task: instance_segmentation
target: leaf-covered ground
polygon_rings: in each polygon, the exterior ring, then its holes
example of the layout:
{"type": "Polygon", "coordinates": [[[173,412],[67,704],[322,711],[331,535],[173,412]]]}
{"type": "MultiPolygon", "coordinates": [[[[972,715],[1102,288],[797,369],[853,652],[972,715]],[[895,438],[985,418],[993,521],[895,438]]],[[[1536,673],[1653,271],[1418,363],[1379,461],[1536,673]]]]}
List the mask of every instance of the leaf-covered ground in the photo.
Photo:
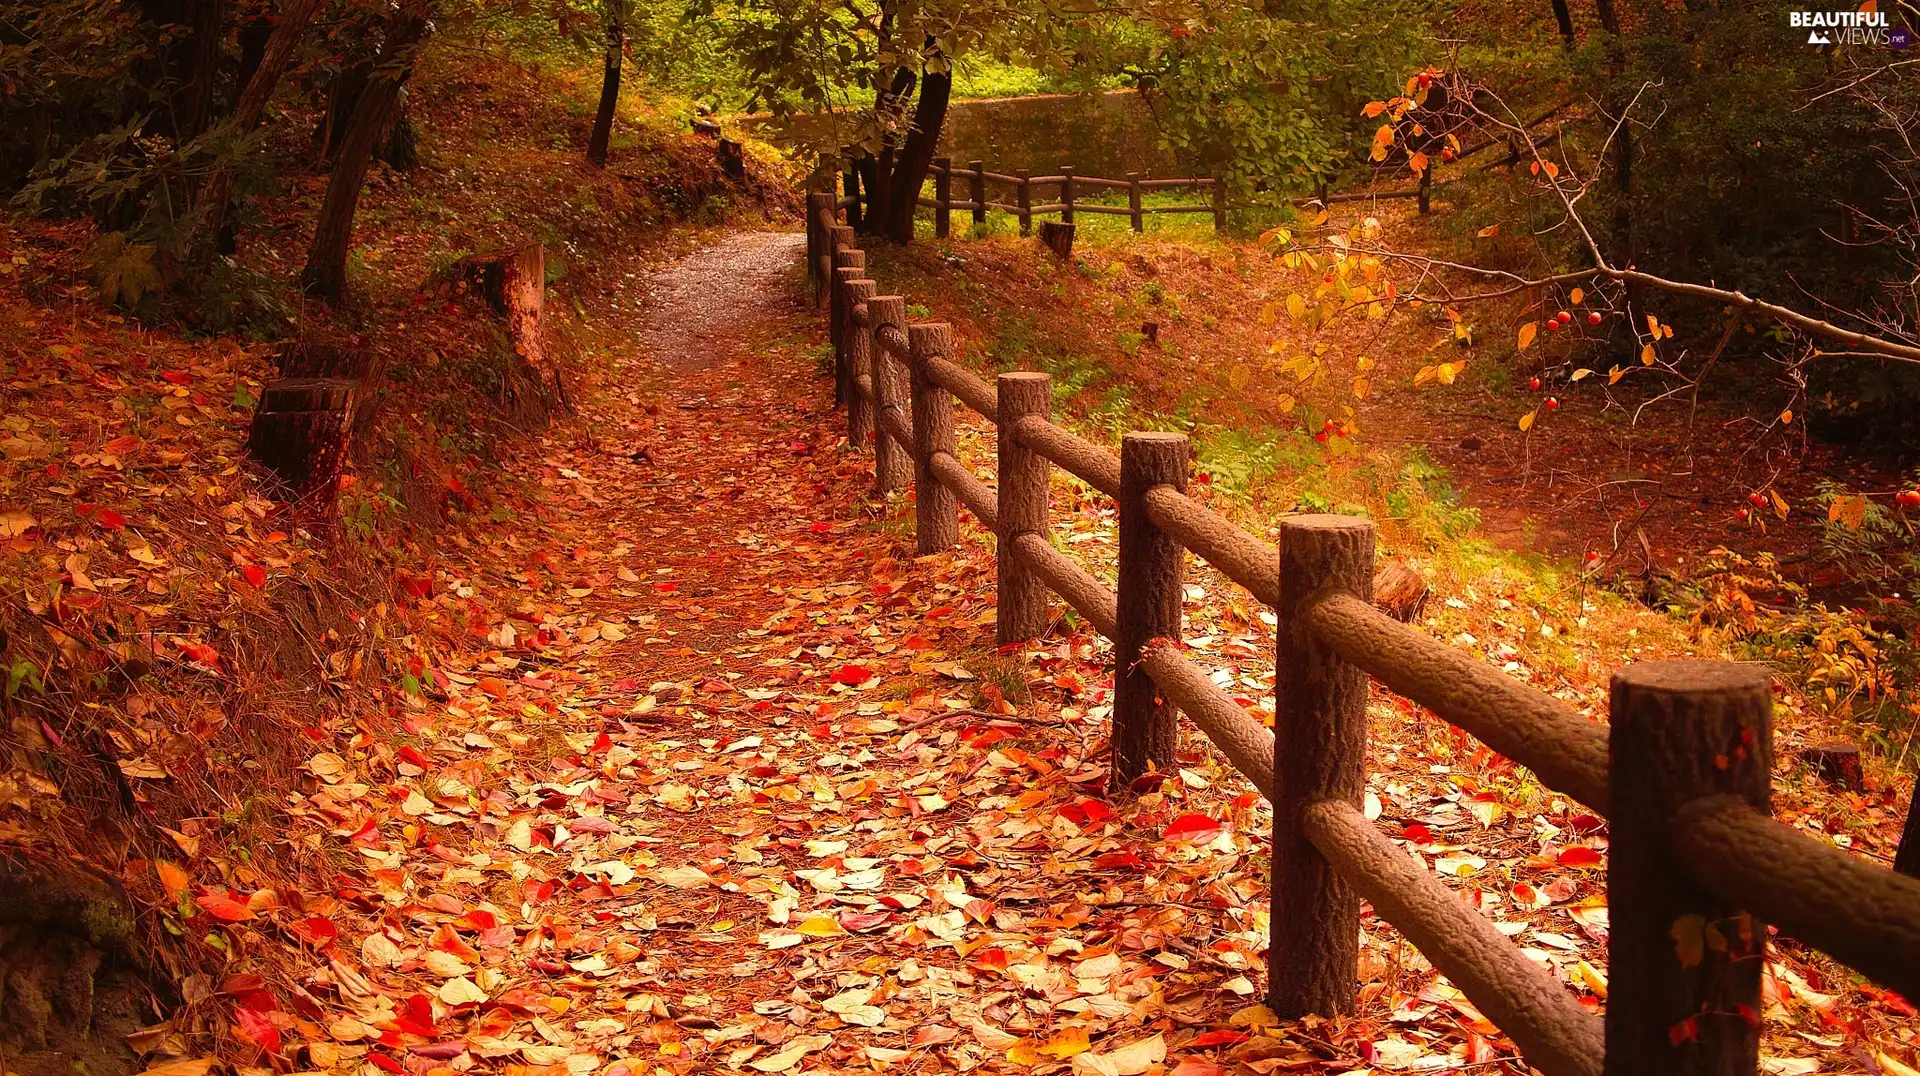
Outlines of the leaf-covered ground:
{"type": "MultiPolygon", "coordinates": [[[[913,557],[908,503],[871,498],[869,458],[846,450],[819,358],[820,320],[796,298],[797,256],[769,302],[764,242],[738,271],[656,279],[648,317],[580,417],[515,450],[525,495],[466,528],[392,616],[421,661],[401,734],[364,731],[313,754],[284,839],[313,853],[306,878],[275,890],[181,882],[239,951],[267,954],[268,989],[240,994],[239,1035],[292,1070],[553,1073],[948,1071],[1213,1074],[1455,1068],[1520,1071],[1498,1032],[1385,925],[1366,919],[1358,1016],[1281,1024],[1260,1006],[1267,925],[1266,804],[1189,730],[1176,775],[1138,797],[1105,795],[1106,652],[1097,637],[1067,621],[1034,645],[994,652],[991,556],[976,526],[953,554],[913,557]],[[703,310],[735,312],[723,331],[684,332],[703,310]]],[[[1596,1009],[1605,997],[1604,827],[1499,758],[1401,701],[1376,695],[1368,811],[1596,1009]]],[[[1913,1010],[1784,944],[1768,978],[1771,1072],[1902,1072],[1913,1060],[1913,1010]]],[[[1272,624],[1245,596],[1199,567],[1189,571],[1186,641],[1222,684],[1270,721],[1272,624]]],[[[1063,481],[1053,508],[1058,540],[1088,564],[1111,567],[1112,507],[1063,481]]],[[[1529,677],[1522,650],[1543,634],[1524,606],[1467,641],[1529,677]]],[[[1595,685],[1543,684],[1592,712],[1595,685]]],[[[1569,642],[1600,664],[1620,647],[1569,642]]],[[[962,449],[984,461],[976,425],[962,449]]]]}

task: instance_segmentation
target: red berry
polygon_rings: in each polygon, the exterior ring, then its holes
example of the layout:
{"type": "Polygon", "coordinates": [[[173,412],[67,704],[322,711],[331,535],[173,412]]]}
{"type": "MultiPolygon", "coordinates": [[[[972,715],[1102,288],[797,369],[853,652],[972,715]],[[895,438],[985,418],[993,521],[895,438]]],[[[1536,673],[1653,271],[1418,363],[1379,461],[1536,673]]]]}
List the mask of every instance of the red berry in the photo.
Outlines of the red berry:
{"type": "Polygon", "coordinates": [[[1600,554],[1596,551],[1589,551],[1586,556],[1586,559],[1590,562],[1594,562],[1600,560],[1600,554]]]}
{"type": "Polygon", "coordinates": [[[1528,385],[1531,390],[1538,390],[1541,386],[1541,381],[1537,376],[1529,379],[1528,385]]]}
{"type": "Polygon", "coordinates": [[[1561,310],[1556,315],[1556,320],[1563,324],[1569,324],[1572,320],[1572,315],[1567,310],[1561,310]]]}
{"type": "Polygon", "coordinates": [[[1546,402],[1546,407],[1550,410],[1556,410],[1559,406],[1559,402],[1556,398],[1550,397],[1546,402]]]}
{"type": "Polygon", "coordinates": [[[1417,83],[1420,89],[1427,89],[1431,87],[1432,80],[1430,74],[1422,73],[1417,77],[1417,83]]]}
{"type": "Polygon", "coordinates": [[[1314,435],[1314,439],[1318,442],[1323,444],[1327,443],[1329,436],[1328,432],[1326,430],[1322,430],[1314,435]]]}
{"type": "Polygon", "coordinates": [[[1323,431],[1332,431],[1335,427],[1336,423],[1331,419],[1326,419],[1323,425],[1323,431]]]}
{"type": "Polygon", "coordinates": [[[1767,498],[1757,491],[1749,495],[1747,499],[1749,503],[1757,507],[1763,507],[1767,502],[1767,498]]]}
{"type": "Polygon", "coordinates": [[[1334,281],[1334,276],[1332,273],[1324,274],[1323,282],[1331,285],[1334,281]]]}
{"type": "Polygon", "coordinates": [[[1741,508],[1736,511],[1736,516],[1740,521],[1744,522],[1749,519],[1750,513],[1747,508],[1741,508]]]}
{"type": "Polygon", "coordinates": [[[1556,319],[1550,319],[1544,324],[1544,328],[1549,332],[1558,331],[1562,324],[1556,319]]]}
{"type": "Polygon", "coordinates": [[[1899,492],[1895,498],[1900,505],[1911,507],[1920,506],[1920,489],[1914,489],[1899,492]]]}
{"type": "Polygon", "coordinates": [[[1590,326],[1597,326],[1601,324],[1603,320],[1603,316],[1597,311],[1588,313],[1587,322],[1590,326]]]}

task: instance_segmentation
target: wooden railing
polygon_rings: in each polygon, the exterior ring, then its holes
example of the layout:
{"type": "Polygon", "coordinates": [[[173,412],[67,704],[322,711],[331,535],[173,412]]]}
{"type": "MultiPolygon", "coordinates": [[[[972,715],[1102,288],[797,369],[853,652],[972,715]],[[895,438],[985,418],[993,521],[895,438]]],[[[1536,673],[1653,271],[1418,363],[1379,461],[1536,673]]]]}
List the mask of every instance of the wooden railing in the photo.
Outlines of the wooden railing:
{"type": "MultiPolygon", "coordinates": [[[[974,223],[985,223],[989,209],[999,209],[1017,216],[1021,235],[1030,235],[1034,218],[1057,214],[1062,223],[1074,224],[1076,212],[1130,216],[1132,231],[1143,232],[1146,214],[1212,214],[1216,232],[1225,229],[1227,204],[1224,185],[1214,178],[1143,178],[1140,173],[1129,173],[1125,180],[1075,175],[1072,168],[1063,168],[1060,175],[1034,175],[1024,170],[1009,174],[987,171],[980,160],[970,161],[964,169],[955,169],[950,158],[936,158],[928,171],[936,187],[933,199],[917,195],[917,206],[933,208],[936,237],[947,237],[953,211],[971,212],[974,223]],[[1211,191],[1209,204],[1144,205],[1145,193],[1168,189],[1190,189],[1211,191]],[[1122,207],[1085,201],[1082,196],[1092,189],[1127,190],[1129,205],[1122,207]],[[988,200],[987,183],[1012,186],[1013,203],[988,200]],[[1035,204],[1036,188],[1053,188],[1057,201],[1035,204]],[[965,182],[968,196],[958,201],[952,197],[955,181],[965,182]]],[[[844,175],[845,197],[839,200],[855,217],[871,200],[863,199],[857,171],[849,170],[844,175]]]]}
{"type": "Polygon", "coordinates": [[[832,193],[810,196],[809,273],[828,314],[851,443],[875,445],[877,490],[914,488],[917,548],[924,555],[953,546],[961,503],[995,535],[999,642],[1029,640],[1049,628],[1048,591],[1060,596],[1114,644],[1110,790],[1121,794],[1148,772],[1173,772],[1177,709],[1202,731],[1273,805],[1268,1005],[1283,1018],[1353,1011],[1361,899],[1413,943],[1548,1076],[1755,1072],[1768,924],[1912,998],[1920,1000],[1920,882],[1860,860],[1771,819],[1771,677],[1761,666],[1695,661],[1638,663],[1614,674],[1610,726],[1590,722],[1568,706],[1377,610],[1370,601],[1375,529],[1367,518],[1330,515],[1284,516],[1276,549],[1185,494],[1190,446],[1181,433],[1127,433],[1118,456],[1050,422],[1051,386],[1045,373],[1002,373],[991,386],[954,362],[948,325],[904,323],[904,298],[878,295],[832,193]],[[1609,820],[1610,998],[1604,1021],[1363,816],[1369,675],[1531,770],[1539,781],[1609,820]],[[1190,550],[1273,608],[1278,616],[1274,729],[1271,733],[1181,654],[1182,549],[1190,550]],[[1117,594],[1052,546],[1048,518],[1049,472],[1057,465],[1118,502],[1119,536],[1117,594]],[[997,426],[997,483],[990,487],[956,458],[955,399],[997,426]]]}

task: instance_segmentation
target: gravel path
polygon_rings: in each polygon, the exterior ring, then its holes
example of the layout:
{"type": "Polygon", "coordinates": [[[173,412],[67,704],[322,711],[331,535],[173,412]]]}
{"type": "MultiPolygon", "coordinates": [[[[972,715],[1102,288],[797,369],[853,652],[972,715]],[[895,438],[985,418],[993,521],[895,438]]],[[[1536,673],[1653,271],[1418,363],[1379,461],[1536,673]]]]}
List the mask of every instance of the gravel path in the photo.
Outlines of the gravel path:
{"type": "Polygon", "coordinates": [[[728,358],[719,342],[786,312],[789,305],[780,278],[800,260],[805,234],[785,232],[737,233],[690,255],[652,278],[646,300],[646,316],[639,338],[655,358],[677,374],[706,369],[728,358]]]}

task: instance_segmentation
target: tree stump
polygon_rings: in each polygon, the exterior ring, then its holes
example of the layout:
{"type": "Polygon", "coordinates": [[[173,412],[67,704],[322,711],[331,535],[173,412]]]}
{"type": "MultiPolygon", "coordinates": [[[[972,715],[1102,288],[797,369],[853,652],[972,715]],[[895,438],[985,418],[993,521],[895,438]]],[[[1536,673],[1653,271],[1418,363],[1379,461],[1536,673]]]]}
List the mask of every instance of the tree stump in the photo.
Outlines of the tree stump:
{"type": "Polygon", "coordinates": [[[1864,775],[1859,748],[1847,743],[1832,742],[1804,748],[1800,753],[1801,757],[1819,777],[1831,786],[1858,793],[1865,790],[1864,775]]]}
{"type": "Polygon", "coordinates": [[[1398,561],[1386,561],[1373,577],[1373,601],[1376,607],[1403,622],[1412,622],[1418,618],[1430,594],[1430,587],[1419,574],[1398,561]]]}
{"type": "Polygon", "coordinates": [[[743,179],[746,174],[746,167],[743,142],[722,138],[717,142],[716,151],[722,171],[727,176],[734,179],[743,179]]]}
{"type": "Polygon", "coordinates": [[[1064,260],[1070,258],[1076,225],[1069,223],[1049,221],[1041,223],[1040,236],[1042,243],[1056,255],[1064,260]]]}
{"type": "Polygon", "coordinates": [[[265,387],[249,429],[248,452],[278,478],[284,498],[311,507],[324,519],[330,519],[336,501],[350,423],[355,382],[342,378],[295,378],[273,381],[265,387]]]}
{"type": "Polygon", "coordinates": [[[515,386],[531,379],[540,386],[539,399],[531,401],[538,421],[544,421],[552,405],[568,406],[558,370],[549,368],[545,360],[542,328],[544,303],[544,247],[532,244],[509,251],[469,256],[454,265],[450,290],[457,295],[476,290],[505,319],[507,335],[515,355],[526,362],[530,376],[516,368],[503,372],[503,397],[514,400],[522,396],[515,386]],[[550,389],[544,383],[549,376],[553,382],[550,389]]]}
{"type": "Polygon", "coordinates": [[[371,351],[362,348],[316,340],[302,339],[287,342],[281,346],[276,357],[276,364],[282,379],[345,379],[364,385],[371,377],[374,357],[371,351]]]}

